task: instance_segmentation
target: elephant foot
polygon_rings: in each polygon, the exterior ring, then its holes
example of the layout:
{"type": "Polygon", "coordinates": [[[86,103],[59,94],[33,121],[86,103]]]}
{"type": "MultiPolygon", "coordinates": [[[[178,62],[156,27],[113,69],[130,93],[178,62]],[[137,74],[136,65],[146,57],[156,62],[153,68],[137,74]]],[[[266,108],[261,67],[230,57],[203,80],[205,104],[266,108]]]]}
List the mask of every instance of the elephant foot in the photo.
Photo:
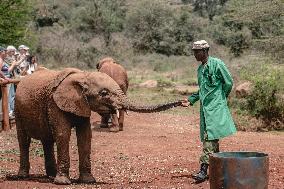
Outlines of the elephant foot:
{"type": "Polygon", "coordinates": [[[55,177],[56,176],[57,170],[55,169],[47,169],[46,172],[47,176],[50,177],[55,177]]]}
{"type": "Polygon", "coordinates": [[[120,128],[117,126],[113,126],[111,127],[110,127],[109,131],[112,132],[119,132],[120,128]]]}
{"type": "Polygon", "coordinates": [[[23,178],[21,179],[25,178],[28,178],[29,176],[29,171],[23,170],[19,170],[18,174],[18,178],[23,178]]]}
{"type": "Polygon", "coordinates": [[[55,179],[54,180],[55,185],[56,184],[63,185],[67,185],[71,184],[71,183],[70,179],[66,176],[62,175],[56,175],[55,179]]]}
{"type": "Polygon", "coordinates": [[[123,131],[123,125],[119,125],[119,131],[123,131]]]}
{"type": "Polygon", "coordinates": [[[96,183],[96,179],[94,178],[92,174],[80,174],[78,181],[78,182],[83,183],[96,183]]]}
{"type": "Polygon", "coordinates": [[[100,128],[108,128],[108,124],[102,123],[100,124],[100,128]]]}

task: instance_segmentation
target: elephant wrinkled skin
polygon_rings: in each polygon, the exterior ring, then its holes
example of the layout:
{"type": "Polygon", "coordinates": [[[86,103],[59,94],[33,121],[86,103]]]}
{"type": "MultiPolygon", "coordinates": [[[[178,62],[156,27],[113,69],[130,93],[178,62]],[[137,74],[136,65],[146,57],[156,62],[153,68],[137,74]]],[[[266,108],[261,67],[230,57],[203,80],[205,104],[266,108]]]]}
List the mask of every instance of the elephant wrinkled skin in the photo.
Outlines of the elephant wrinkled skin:
{"type": "Polygon", "coordinates": [[[62,71],[54,71],[46,69],[40,70],[31,75],[25,77],[19,84],[17,88],[15,104],[15,110],[17,134],[20,151],[20,166],[18,174],[19,177],[28,177],[30,168],[29,157],[29,149],[31,138],[40,140],[43,146],[44,153],[46,174],[49,176],[55,177],[54,182],[57,184],[70,184],[69,171],[70,166],[69,149],[69,144],[72,126],[76,129],[77,142],[79,157],[79,182],[89,183],[96,182],[91,172],[91,164],[90,160],[92,131],[90,125],[90,119],[91,111],[102,113],[114,113],[121,109],[127,109],[138,112],[151,112],[162,111],[182,104],[180,101],[151,106],[138,106],[130,102],[116,82],[106,74],[98,72],[84,72],[77,69],[69,68],[62,71]],[[56,143],[57,149],[57,165],[54,153],[54,143],[56,143]]]}
{"type": "MultiPolygon", "coordinates": [[[[105,73],[111,77],[117,83],[124,93],[126,95],[128,87],[128,78],[126,70],[119,64],[113,59],[109,57],[100,60],[96,66],[99,72],[105,73]]],[[[112,117],[112,124],[110,128],[110,131],[114,132],[121,131],[123,130],[124,124],[124,117],[125,111],[123,110],[119,110],[118,124],[116,121],[116,119],[113,114],[112,117]]],[[[112,115],[108,114],[102,114],[101,125],[101,127],[108,127],[108,121],[112,115]]]]}

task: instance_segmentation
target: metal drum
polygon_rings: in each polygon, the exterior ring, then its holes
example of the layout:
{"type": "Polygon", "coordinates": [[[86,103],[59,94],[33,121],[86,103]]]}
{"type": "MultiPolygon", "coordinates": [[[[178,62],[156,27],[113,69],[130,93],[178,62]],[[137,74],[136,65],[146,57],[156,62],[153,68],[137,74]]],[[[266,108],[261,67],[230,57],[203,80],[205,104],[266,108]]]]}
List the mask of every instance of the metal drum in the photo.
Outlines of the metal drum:
{"type": "Polygon", "coordinates": [[[269,160],[268,155],[264,153],[252,152],[223,152],[219,153],[215,153],[211,155],[209,160],[210,182],[210,189],[268,189],[269,165],[269,160]]]}

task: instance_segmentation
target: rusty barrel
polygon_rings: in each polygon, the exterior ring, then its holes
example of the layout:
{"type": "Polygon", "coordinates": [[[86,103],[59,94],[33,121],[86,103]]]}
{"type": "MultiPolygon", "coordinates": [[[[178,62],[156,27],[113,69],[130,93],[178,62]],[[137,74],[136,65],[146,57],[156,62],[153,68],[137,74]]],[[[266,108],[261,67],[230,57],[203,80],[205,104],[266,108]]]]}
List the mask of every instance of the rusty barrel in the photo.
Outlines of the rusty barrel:
{"type": "Polygon", "coordinates": [[[210,175],[210,189],[268,189],[269,160],[268,155],[264,153],[254,152],[222,152],[218,153],[211,154],[209,161],[210,165],[209,167],[210,175]]]}

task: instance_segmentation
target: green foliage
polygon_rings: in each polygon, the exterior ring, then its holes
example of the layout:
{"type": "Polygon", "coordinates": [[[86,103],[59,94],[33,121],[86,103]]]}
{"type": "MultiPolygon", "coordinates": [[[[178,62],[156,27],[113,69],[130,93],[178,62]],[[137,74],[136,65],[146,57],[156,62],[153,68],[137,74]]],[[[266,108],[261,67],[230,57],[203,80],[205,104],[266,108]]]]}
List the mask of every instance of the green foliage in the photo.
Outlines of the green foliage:
{"type": "Polygon", "coordinates": [[[124,4],[124,0],[112,1],[114,0],[95,0],[93,1],[86,1],[78,8],[79,10],[75,16],[75,30],[81,33],[87,32],[86,33],[98,34],[103,35],[106,45],[109,46],[111,39],[111,33],[116,32],[122,31],[124,22],[125,13],[124,4]]]}
{"type": "Polygon", "coordinates": [[[0,3],[0,44],[11,45],[9,44],[18,45],[27,37],[27,27],[28,23],[31,19],[29,16],[31,12],[30,1],[26,0],[1,0],[0,3]]]}
{"type": "Polygon", "coordinates": [[[167,55],[188,55],[190,51],[189,43],[192,42],[195,36],[200,30],[200,28],[194,24],[194,21],[191,15],[186,11],[177,11],[173,9],[168,5],[161,2],[157,0],[152,1],[148,0],[144,0],[131,10],[127,16],[127,22],[126,30],[127,34],[131,37],[133,46],[136,51],[145,53],[148,52],[152,53],[154,52],[167,55]]]}
{"type": "MultiPolygon", "coordinates": [[[[211,32],[213,38],[220,44],[230,47],[232,53],[236,56],[240,56],[243,52],[243,50],[251,47],[252,45],[259,50],[265,49],[268,51],[275,53],[274,48],[263,48],[266,44],[268,47],[271,43],[271,40],[281,38],[280,36],[283,36],[284,27],[283,8],[284,8],[283,3],[279,0],[266,1],[264,0],[231,0],[226,3],[224,13],[220,17],[214,20],[214,26],[211,32]]],[[[276,45],[279,47],[283,47],[283,40],[279,40],[276,45]]],[[[277,50],[276,55],[281,54],[279,51],[280,48],[276,48],[277,50]]]]}
{"type": "Polygon", "coordinates": [[[86,63],[87,67],[90,68],[95,68],[96,62],[98,62],[98,57],[99,57],[103,54],[95,48],[93,47],[88,47],[90,48],[86,48],[78,49],[77,54],[77,59],[81,61],[82,62],[86,63]]]}
{"type": "Polygon", "coordinates": [[[216,15],[220,14],[223,7],[228,0],[193,0],[193,3],[194,11],[198,12],[201,16],[203,16],[207,15],[209,19],[209,20],[213,20],[213,17],[216,15]]]}
{"type": "Polygon", "coordinates": [[[284,124],[284,105],[283,90],[284,92],[283,85],[283,79],[280,77],[284,75],[283,71],[282,71],[265,66],[258,68],[263,71],[250,79],[254,82],[254,87],[251,93],[247,98],[247,104],[246,108],[250,114],[256,117],[256,118],[260,118],[264,122],[266,127],[270,130],[271,129],[280,129],[280,126],[284,124]]]}

